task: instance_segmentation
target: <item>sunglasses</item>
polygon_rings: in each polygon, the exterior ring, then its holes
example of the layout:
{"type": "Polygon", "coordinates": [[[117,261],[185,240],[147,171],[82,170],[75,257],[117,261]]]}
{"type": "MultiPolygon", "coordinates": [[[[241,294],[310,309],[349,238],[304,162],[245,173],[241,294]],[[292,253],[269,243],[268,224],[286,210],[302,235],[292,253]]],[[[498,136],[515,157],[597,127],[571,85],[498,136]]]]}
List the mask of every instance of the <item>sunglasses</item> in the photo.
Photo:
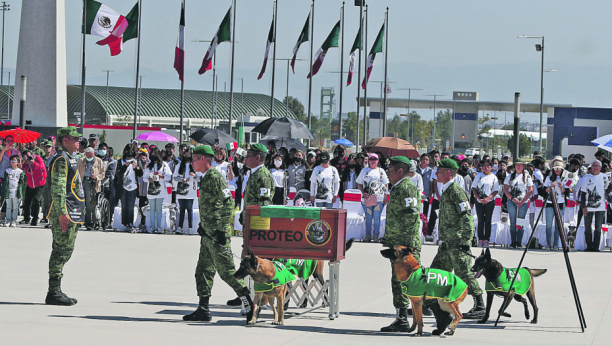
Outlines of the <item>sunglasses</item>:
{"type": "Polygon", "coordinates": [[[370,161],[378,161],[378,158],[369,158],[370,161]]]}

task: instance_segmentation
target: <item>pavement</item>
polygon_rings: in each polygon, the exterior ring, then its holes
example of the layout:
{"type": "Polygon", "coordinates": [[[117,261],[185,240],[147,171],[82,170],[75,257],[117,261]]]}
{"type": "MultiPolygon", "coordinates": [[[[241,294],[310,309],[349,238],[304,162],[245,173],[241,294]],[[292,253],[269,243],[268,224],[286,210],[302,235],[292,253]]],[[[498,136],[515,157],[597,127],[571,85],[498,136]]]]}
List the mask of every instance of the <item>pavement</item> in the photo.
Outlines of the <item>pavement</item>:
{"type": "MultiPolygon", "coordinates": [[[[610,303],[612,292],[611,252],[589,253],[571,252],[570,256],[588,328],[582,334],[563,256],[560,252],[533,250],[527,254],[524,265],[531,268],[546,268],[549,272],[536,279],[536,296],[540,312],[538,325],[532,325],[524,318],[522,305],[514,302],[507,308],[512,318],[501,318],[498,327],[494,327],[495,312],[489,324],[481,325],[472,320],[461,320],[454,337],[432,337],[434,317],[425,317],[425,336],[418,338],[405,334],[380,333],[379,329],[393,321],[394,311],[390,289],[390,263],[379,255],[379,244],[356,243],[341,263],[340,305],[341,315],[335,320],[329,320],[327,310],[321,309],[297,316],[288,316],[303,309],[290,308],[284,326],[271,326],[272,312],[264,309],[256,326],[245,327],[245,318],[240,315],[239,308],[224,306],[226,301],[235,297],[234,292],[217,276],[210,303],[214,318],[211,323],[189,323],[182,321],[182,316],[194,310],[198,300],[195,289],[194,273],[199,247],[199,236],[192,236],[91,232],[83,231],[78,234],[74,255],[64,268],[63,291],[78,300],[78,304],[71,307],[49,306],[44,304],[47,287],[48,260],[51,249],[51,232],[47,228],[28,227],[0,228],[0,345],[186,345],[199,343],[209,345],[378,345],[382,342],[389,345],[423,342],[454,345],[513,345],[528,344],[549,345],[609,345],[612,341],[612,307],[610,303]]],[[[522,251],[492,248],[492,256],[508,267],[516,267],[522,251]]],[[[430,264],[438,248],[433,245],[424,245],[421,257],[425,265],[430,264]]],[[[235,254],[241,250],[241,238],[232,238],[232,247],[235,254]]],[[[459,307],[465,312],[473,306],[469,298],[459,307]]],[[[496,297],[492,311],[497,311],[502,300],[496,297]]],[[[479,281],[484,288],[484,278],[479,281]]],[[[473,249],[475,255],[481,249],[473,249]]]]}

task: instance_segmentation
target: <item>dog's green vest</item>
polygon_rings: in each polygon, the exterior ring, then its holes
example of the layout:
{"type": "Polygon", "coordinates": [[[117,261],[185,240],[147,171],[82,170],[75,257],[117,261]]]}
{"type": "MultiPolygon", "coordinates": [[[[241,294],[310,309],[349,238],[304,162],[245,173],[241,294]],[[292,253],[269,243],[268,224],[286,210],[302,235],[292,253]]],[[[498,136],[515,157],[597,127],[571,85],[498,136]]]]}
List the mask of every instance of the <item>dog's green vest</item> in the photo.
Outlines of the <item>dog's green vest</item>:
{"type": "Polygon", "coordinates": [[[467,288],[466,283],[457,276],[449,272],[437,269],[427,268],[420,268],[412,273],[409,278],[401,283],[402,290],[402,294],[409,297],[421,297],[425,294],[428,299],[435,298],[443,299],[447,302],[455,301],[462,295],[467,288]]]}
{"type": "Polygon", "coordinates": [[[304,279],[308,279],[314,272],[316,268],[317,260],[278,259],[274,259],[273,261],[276,271],[275,277],[270,281],[266,283],[255,283],[254,288],[255,292],[265,292],[270,291],[275,288],[296,280],[299,278],[304,279]]]}
{"type": "MultiPolygon", "coordinates": [[[[516,268],[505,268],[502,273],[499,277],[496,282],[486,281],[485,290],[487,291],[491,291],[507,293],[509,290],[511,282],[513,277],[516,272],[516,268]]],[[[526,268],[520,268],[518,275],[514,283],[513,287],[516,294],[522,295],[526,294],[530,287],[531,283],[531,276],[529,272],[526,268]]]]}

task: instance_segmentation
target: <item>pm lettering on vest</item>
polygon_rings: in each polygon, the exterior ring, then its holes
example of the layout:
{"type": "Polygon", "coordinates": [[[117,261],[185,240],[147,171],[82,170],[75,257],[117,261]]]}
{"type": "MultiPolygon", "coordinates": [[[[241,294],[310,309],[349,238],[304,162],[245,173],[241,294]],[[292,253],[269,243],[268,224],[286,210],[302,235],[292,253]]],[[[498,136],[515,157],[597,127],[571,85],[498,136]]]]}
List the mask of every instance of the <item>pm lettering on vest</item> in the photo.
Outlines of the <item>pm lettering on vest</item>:
{"type": "Polygon", "coordinates": [[[428,285],[432,280],[435,280],[437,285],[442,286],[448,286],[448,277],[444,276],[439,273],[429,272],[427,275],[427,281],[428,285]]]}

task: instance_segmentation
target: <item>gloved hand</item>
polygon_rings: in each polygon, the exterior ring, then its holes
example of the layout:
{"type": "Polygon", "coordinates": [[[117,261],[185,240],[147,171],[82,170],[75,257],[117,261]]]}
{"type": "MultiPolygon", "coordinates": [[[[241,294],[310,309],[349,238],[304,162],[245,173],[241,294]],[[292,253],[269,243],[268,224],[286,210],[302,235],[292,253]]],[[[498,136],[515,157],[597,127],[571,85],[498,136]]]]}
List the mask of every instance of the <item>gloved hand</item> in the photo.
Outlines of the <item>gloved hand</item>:
{"type": "Polygon", "coordinates": [[[200,236],[204,236],[205,234],[205,232],[201,225],[200,224],[197,230],[197,232],[200,236]]]}
{"type": "Polygon", "coordinates": [[[244,229],[244,212],[241,212],[239,216],[239,222],[243,227],[244,229]]]}
{"type": "Polygon", "coordinates": [[[226,232],[220,230],[216,230],[213,234],[214,239],[221,245],[223,246],[227,244],[227,237],[226,232]]]}
{"type": "Polygon", "coordinates": [[[466,252],[470,252],[470,246],[468,245],[460,245],[459,248],[460,249],[466,252]]]}

